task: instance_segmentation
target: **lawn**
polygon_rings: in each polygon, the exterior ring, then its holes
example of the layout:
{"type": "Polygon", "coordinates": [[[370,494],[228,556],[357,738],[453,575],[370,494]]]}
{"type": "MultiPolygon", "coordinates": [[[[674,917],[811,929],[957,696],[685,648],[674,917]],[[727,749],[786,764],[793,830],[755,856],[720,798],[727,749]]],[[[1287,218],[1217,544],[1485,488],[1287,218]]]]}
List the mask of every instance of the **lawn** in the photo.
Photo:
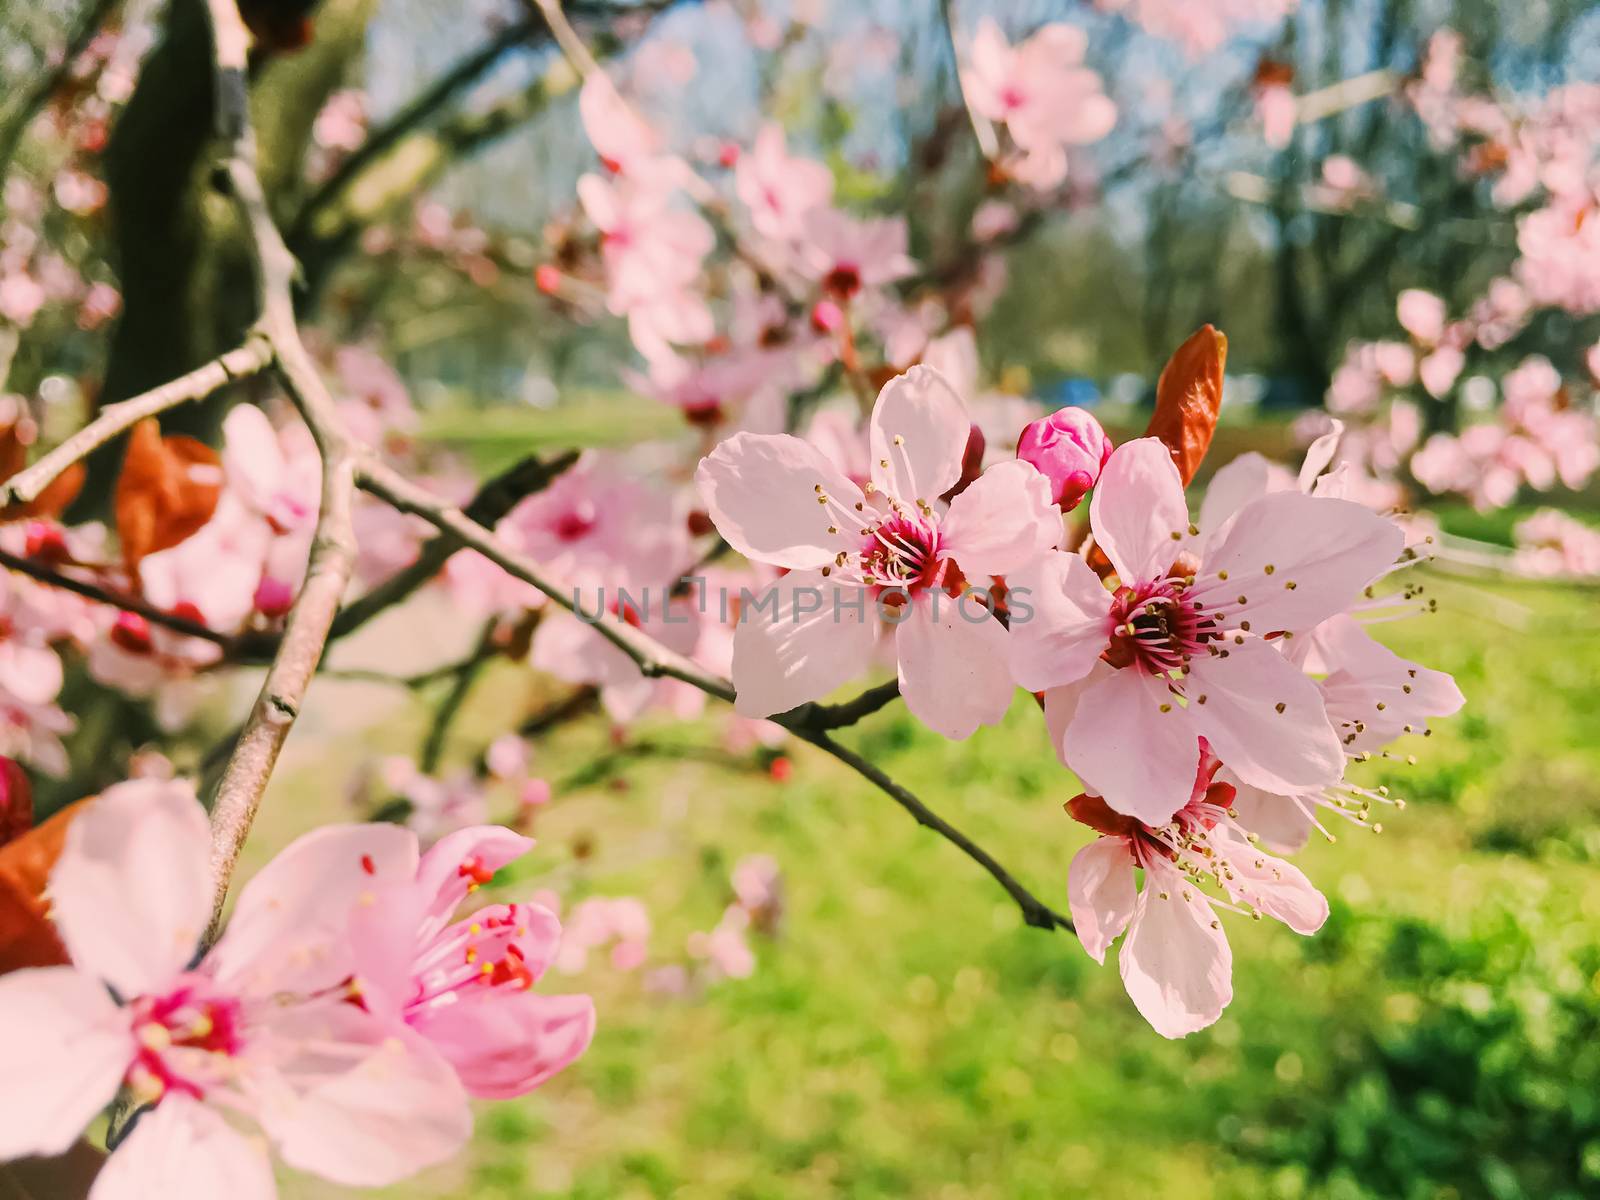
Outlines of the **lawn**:
{"type": "MultiPolygon", "coordinates": [[[[473,1154],[393,1192],[396,1197],[1062,1197],[1566,1198],[1600,1192],[1600,702],[1600,633],[1595,596],[1527,586],[1490,588],[1432,577],[1441,613],[1378,628],[1395,649],[1455,673],[1470,701],[1465,715],[1397,750],[1418,758],[1358,768],[1413,802],[1378,834],[1355,829],[1307,849],[1300,862],[1331,898],[1334,916],[1316,939],[1230,916],[1237,999],[1215,1028],[1175,1044],[1152,1034],[1123,996],[1114,965],[1096,967],[1071,936],[1028,929],[988,876],[834,761],[800,748],[787,783],[747,765],[641,755],[601,778],[586,767],[614,749],[606,723],[591,716],[544,737],[537,752],[558,793],[536,829],[541,843],[504,889],[514,895],[553,879],[569,904],[586,895],[639,894],[653,912],[652,964],[683,962],[686,935],[713,926],[728,898],[727,869],[743,854],[770,853],[783,865],[788,906],[776,937],[758,939],[755,976],[668,997],[603,961],[544,986],[594,992],[600,1033],[581,1063],[528,1100],[484,1108],[473,1154]]],[[[1062,907],[1067,862],[1084,837],[1060,810],[1075,789],[1047,751],[1036,706],[1020,697],[1004,726],[955,745],[926,732],[896,706],[845,735],[1062,907]]],[[[507,666],[474,691],[450,749],[463,762],[514,712],[537,706],[543,683],[507,666]]],[[[290,772],[273,788],[267,841],[283,839],[338,787],[348,748],[290,772]]],[[[638,730],[657,750],[718,742],[716,713],[699,723],[638,730]]],[[[382,742],[402,749],[424,715],[420,704],[385,723],[382,742]]],[[[334,1196],[314,1181],[292,1181],[289,1197],[334,1196]]]]}

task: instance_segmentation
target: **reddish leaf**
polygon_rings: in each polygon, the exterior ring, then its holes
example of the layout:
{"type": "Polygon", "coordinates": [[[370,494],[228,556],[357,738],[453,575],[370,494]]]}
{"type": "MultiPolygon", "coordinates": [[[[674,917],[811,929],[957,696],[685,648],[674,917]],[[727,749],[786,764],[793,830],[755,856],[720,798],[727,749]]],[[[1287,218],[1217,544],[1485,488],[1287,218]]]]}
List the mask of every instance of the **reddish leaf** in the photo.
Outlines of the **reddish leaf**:
{"type": "Polygon", "coordinates": [[[69,960],[48,917],[48,905],[43,895],[50,871],[61,851],[67,828],[85,802],[81,801],[58,812],[48,820],[0,848],[0,974],[23,968],[63,964],[69,960]]]}
{"type": "Polygon", "coordinates": [[[125,561],[131,572],[145,556],[179,544],[202,528],[212,517],[218,501],[223,477],[217,452],[192,438],[177,435],[162,437],[156,419],[148,417],[133,428],[117,485],[114,503],[116,525],[125,561]]]}
{"type": "Polygon", "coordinates": [[[1178,348],[1163,370],[1158,381],[1156,407],[1145,435],[1159,437],[1167,446],[1186,486],[1194,477],[1210,445],[1220,410],[1227,345],[1227,337],[1210,325],[1203,326],[1178,348]]]}
{"type": "MultiPolygon", "coordinates": [[[[84,465],[80,462],[71,465],[46,487],[32,503],[13,503],[0,509],[0,522],[32,518],[55,519],[75,500],[83,485],[86,473],[84,465]]],[[[27,443],[23,440],[18,423],[0,428],[0,482],[7,480],[22,470],[27,463],[27,443]]]]}

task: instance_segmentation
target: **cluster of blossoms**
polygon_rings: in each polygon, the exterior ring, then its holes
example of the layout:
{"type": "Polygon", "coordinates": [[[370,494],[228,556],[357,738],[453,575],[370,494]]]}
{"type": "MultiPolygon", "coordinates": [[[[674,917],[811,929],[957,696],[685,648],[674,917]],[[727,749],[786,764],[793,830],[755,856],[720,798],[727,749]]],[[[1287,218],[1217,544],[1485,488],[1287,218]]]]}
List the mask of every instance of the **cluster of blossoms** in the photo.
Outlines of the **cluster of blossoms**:
{"type": "Polygon", "coordinates": [[[1431,39],[1422,67],[1405,94],[1437,152],[1452,157],[1463,178],[1482,181],[1495,206],[1515,215],[1516,259],[1455,317],[1442,297],[1417,287],[1400,293],[1396,314],[1407,339],[1353,342],[1334,376],[1326,400],[1330,412],[1362,421],[1341,452],[1402,494],[1412,480],[1432,494],[1460,495],[1482,510],[1504,507],[1524,490],[1583,489],[1600,467],[1600,422],[1596,419],[1597,375],[1593,362],[1552,362],[1540,354],[1514,354],[1517,342],[1544,314],[1580,321],[1600,309],[1594,282],[1600,262],[1594,214],[1600,205],[1600,86],[1574,82],[1532,99],[1464,89],[1461,82],[1462,40],[1454,31],[1442,30],[1431,39]]]}
{"type": "Polygon", "coordinates": [[[94,1186],[95,1200],[181,1195],[272,1197],[276,1191],[264,1143],[238,1127],[253,1124],[291,1167],[351,1186],[384,1186],[457,1153],[471,1133],[469,1098],[507,1099],[535,1089],[585,1051],[594,1030],[594,1010],[587,995],[542,995],[531,990],[556,956],[561,930],[555,915],[536,904],[496,902],[455,920],[455,911],[533,843],[498,826],[462,830],[421,855],[412,833],[387,824],[328,825],[292,843],[242,890],[222,937],[210,946],[203,938],[211,908],[208,824],[190,786],[147,778],[116,785],[89,802],[72,823],[48,884],[53,923],[72,965],[31,967],[0,977],[0,1060],[29,1087],[4,1092],[0,1160],[64,1152],[115,1097],[126,1097],[134,1113],[94,1186]]]}
{"type": "Polygon", "coordinates": [[[1459,383],[1471,406],[1488,411],[1459,433],[1436,432],[1422,438],[1423,404],[1449,396],[1461,380],[1468,346],[1483,345],[1497,318],[1524,320],[1529,307],[1520,287],[1501,279],[1475,315],[1452,323],[1441,298],[1416,288],[1400,294],[1397,317],[1411,340],[1352,344],[1333,380],[1326,403],[1331,412],[1365,421],[1360,433],[1348,440],[1342,453],[1380,478],[1394,479],[1404,472],[1431,493],[1462,495],[1483,510],[1509,505],[1522,490],[1583,489],[1600,467],[1600,420],[1595,416],[1596,380],[1586,369],[1569,380],[1543,355],[1529,355],[1502,376],[1498,387],[1485,375],[1459,383]],[[1419,384],[1424,396],[1415,400],[1406,394],[1419,384]]]}
{"type": "Polygon", "coordinates": [[[1258,846],[1298,847],[1325,812],[1365,824],[1370,804],[1388,799],[1345,779],[1345,767],[1462,703],[1449,678],[1397,658],[1362,631],[1355,615],[1414,606],[1409,589],[1379,592],[1381,581],[1416,557],[1396,523],[1351,500],[1348,468],[1325,474],[1338,434],[1315,447],[1298,479],[1280,479],[1259,456],[1244,456],[1219,472],[1192,520],[1172,450],[1151,436],[1112,448],[1094,418],[1076,409],[1049,415],[1023,431],[1017,457],[972,470],[967,460],[971,423],[961,400],[937,370],[921,365],[890,381],[877,398],[866,435],[870,467],[862,484],[810,442],[794,436],[738,433],[701,462],[696,481],[716,529],[742,555],[785,572],[735,629],[732,667],[739,712],[765,718],[827,695],[881,658],[894,663],[907,708],[937,733],[960,739],[1006,715],[1018,686],[1040,698],[1053,750],[1088,790],[1068,811],[1104,836],[1073,864],[1073,910],[1086,946],[1097,957],[1124,926],[1123,972],[1131,997],[1157,1030],[1176,1037],[1214,1022],[1231,995],[1226,944],[1199,883],[1215,882],[1230,907],[1277,916],[1304,934],[1318,927],[1327,908],[1302,875],[1258,846]],[[1062,516],[1092,487],[1089,543],[1072,548],[1062,516]],[[1134,904],[1134,867],[1147,881],[1134,904]]]}

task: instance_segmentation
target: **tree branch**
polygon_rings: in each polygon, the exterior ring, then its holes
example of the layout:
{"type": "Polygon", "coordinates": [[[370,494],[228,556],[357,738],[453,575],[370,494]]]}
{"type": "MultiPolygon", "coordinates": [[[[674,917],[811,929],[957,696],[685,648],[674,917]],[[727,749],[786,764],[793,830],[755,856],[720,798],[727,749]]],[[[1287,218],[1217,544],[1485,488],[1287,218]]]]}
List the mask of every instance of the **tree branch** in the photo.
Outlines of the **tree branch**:
{"type": "MultiPolygon", "coordinates": [[[[990,873],[1018,905],[1027,924],[1034,927],[1071,929],[1073,924],[1034,896],[992,856],[862,756],[834,741],[825,731],[830,720],[847,723],[888,702],[887,689],[879,687],[841,706],[808,706],[773,718],[774,722],[856,770],[890,796],[922,824],[936,831],[990,873]]],[[[578,612],[578,597],[544,576],[537,564],[504,546],[495,535],[370,456],[362,458],[357,475],[358,486],[453,535],[569,612],[578,612]]],[[[578,614],[633,662],[647,678],[675,678],[725,701],[734,700],[733,684],[664,647],[638,629],[609,614],[578,614]]]]}
{"type": "Polygon", "coordinates": [[[247,79],[249,37],[234,0],[208,0],[215,65],[216,109],[221,137],[226,147],[225,176],[244,223],[255,264],[260,315],[255,330],[269,343],[278,377],[312,433],[322,460],[321,502],[304,582],[288,615],[283,636],[256,703],[245,722],[218,785],[211,812],[212,840],[211,866],[215,890],[210,933],[217,931],[231,877],[279,754],[319,664],[339,605],[354,568],[356,549],[352,516],[356,452],[339,423],[334,401],[300,339],[294,313],[292,288],[296,267],[270,215],[256,167],[254,138],[249,122],[247,79]]]}
{"type": "Polygon", "coordinates": [[[188,373],[150,391],[105,407],[93,422],[79,430],[27,468],[0,485],[0,509],[14,503],[31,503],[66,469],[147,417],[158,415],[183,404],[201,400],[231,382],[257,375],[273,363],[273,351],[268,337],[253,333],[241,346],[188,373]]]}

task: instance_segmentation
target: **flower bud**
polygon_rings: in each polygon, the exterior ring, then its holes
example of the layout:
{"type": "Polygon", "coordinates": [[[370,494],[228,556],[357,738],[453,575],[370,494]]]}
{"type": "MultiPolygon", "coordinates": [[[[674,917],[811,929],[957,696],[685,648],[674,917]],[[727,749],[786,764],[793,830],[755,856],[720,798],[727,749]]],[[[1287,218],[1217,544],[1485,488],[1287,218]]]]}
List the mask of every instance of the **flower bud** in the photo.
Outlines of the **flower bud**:
{"type": "Polygon", "coordinates": [[[27,832],[33,825],[33,810],[31,786],[28,776],[17,762],[8,757],[0,756],[0,846],[27,832]]]}
{"type": "Polygon", "coordinates": [[[1082,408],[1069,405],[1029,424],[1018,439],[1017,457],[1033,466],[1051,482],[1053,499],[1064,513],[1073,510],[1093,486],[1113,449],[1111,442],[1094,416],[1082,408]]]}

